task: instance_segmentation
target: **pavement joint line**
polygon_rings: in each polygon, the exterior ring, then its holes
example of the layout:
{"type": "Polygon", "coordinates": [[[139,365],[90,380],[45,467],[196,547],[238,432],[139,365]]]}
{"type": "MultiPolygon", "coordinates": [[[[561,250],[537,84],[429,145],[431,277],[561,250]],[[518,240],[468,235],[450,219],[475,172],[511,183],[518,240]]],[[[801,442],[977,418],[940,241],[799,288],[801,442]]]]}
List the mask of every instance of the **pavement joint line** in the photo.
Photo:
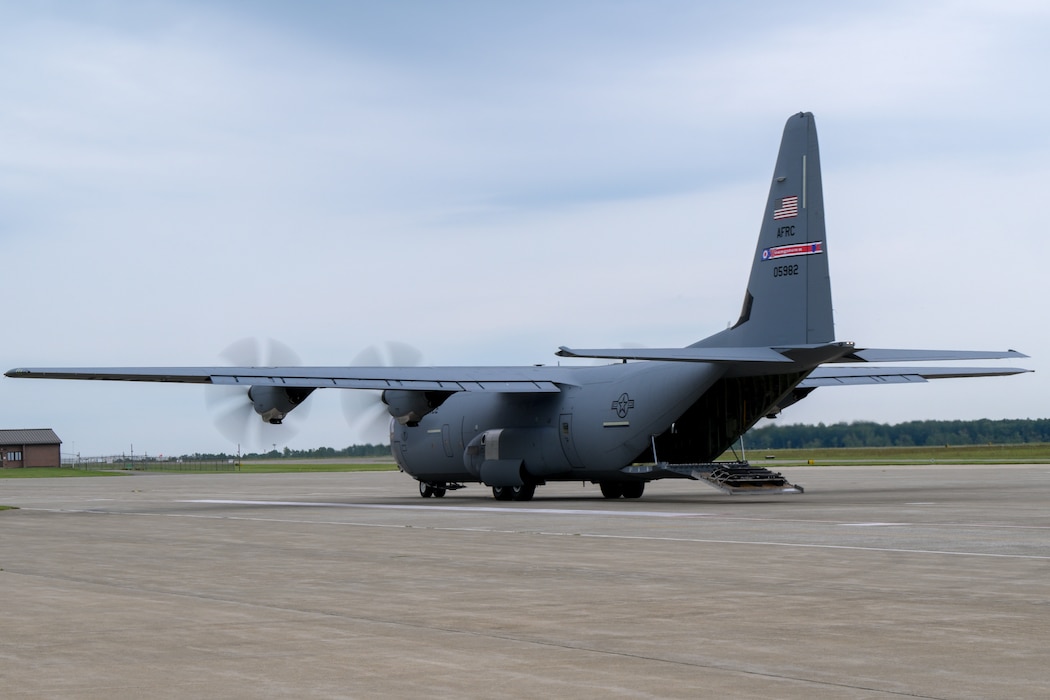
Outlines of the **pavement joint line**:
{"type": "MultiPolygon", "coordinates": [[[[409,510],[439,512],[463,512],[525,514],[607,516],[624,516],[670,518],[704,518],[765,523],[774,522],[807,523],[822,525],[859,526],[870,524],[847,521],[787,518],[758,518],[729,515],[723,513],[705,512],[690,513],[655,511],[630,511],[587,509],[523,508],[487,506],[421,505],[397,504],[369,504],[329,502],[203,499],[174,501],[179,503],[229,505],[252,505],[337,508],[353,508],[387,510],[409,510]]],[[[955,527],[973,528],[1050,530],[1050,526],[1028,525],[1013,525],[990,523],[946,523],[880,522],[874,524],[886,526],[955,527]]]]}
{"type": "Polygon", "coordinates": [[[584,537],[619,539],[631,540],[672,541],[691,543],[747,545],[825,549],[913,554],[923,554],[1035,560],[1045,560],[1050,561],[1050,555],[1035,555],[965,552],[941,550],[929,550],[894,548],[866,547],[850,545],[835,545],[804,543],[792,543],[765,541],[723,540],[691,538],[668,538],[632,535],[608,535],[589,533],[583,533],[584,537]]]}

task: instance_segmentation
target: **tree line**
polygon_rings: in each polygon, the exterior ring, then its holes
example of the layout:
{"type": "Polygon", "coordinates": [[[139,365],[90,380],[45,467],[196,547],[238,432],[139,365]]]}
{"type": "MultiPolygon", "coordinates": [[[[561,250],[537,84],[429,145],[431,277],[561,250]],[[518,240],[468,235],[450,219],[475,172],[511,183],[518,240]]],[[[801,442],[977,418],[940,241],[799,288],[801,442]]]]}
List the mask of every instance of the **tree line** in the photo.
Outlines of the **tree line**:
{"type": "Polygon", "coordinates": [[[311,449],[291,449],[286,447],[281,450],[274,449],[269,451],[260,453],[252,452],[239,455],[222,453],[195,453],[191,455],[183,455],[180,459],[193,460],[224,460],[238,457],[251,460],[262,459],[326,459],[346,457],[355,458],[391,457],[391,446],[387,444],[364,444],[354,445],[339,449],[330,447],[322,447],[311,449]]]}
{"type": "Polygon", "coordinates": [[[1050,443],[1050,419],[1012,419],[998,420],[983,419],[970,421],[912,421],[892,425],[860,421],[846,423],[807,425],[782,425],[770,424],[754,428],[745,435],[744,440],[746,449],[801,449],[855,447],[901,447],[922,446],[1050,443]]]}
{"type": "MultiPolygon", "coordinates": [[[[970,421],[911,421],[892,425],[861,421],[811,425],[800,424],[790,425],[769,424],[751,429],[744,437],[746,449],[798,449],[860,447],[958,446],[998,444],[1050,443],[1050,419],[1012,419],[998,420],[982,419],[970,421]]],[[[284,449],[239,455],[244,459],[312,459],[389,457],[391,453],[388,444],[362,444],[342,448],[322,447],[311,449],[284,449]]],[[[238,457],[231,454],[197,454],[183,455],[183,459],[222,460],[238,457]]]]}

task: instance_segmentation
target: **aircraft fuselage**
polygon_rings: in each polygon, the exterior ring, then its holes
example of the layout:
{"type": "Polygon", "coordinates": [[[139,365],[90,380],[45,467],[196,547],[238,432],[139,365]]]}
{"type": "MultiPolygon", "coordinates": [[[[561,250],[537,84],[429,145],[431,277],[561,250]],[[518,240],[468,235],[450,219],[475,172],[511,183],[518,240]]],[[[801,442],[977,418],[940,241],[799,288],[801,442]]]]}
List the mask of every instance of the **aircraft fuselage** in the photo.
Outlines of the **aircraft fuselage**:
{"type": "Polygon", "coordinates": [[[402,470],[419,480],[433,483],[475,481],[488,483],[520,481],[538,483],[549,480],[600,480],[624,476],[619,472],[650,448],[654,437],[662,434],[724,374],[721,367],[702,363],[655,362],[651,363],[622,363],[596,367],[558,367],[564,375],[561,392],[536,394],[520,393],[458,392],[411,427],[391,420],[391,449],[402,470]]]}

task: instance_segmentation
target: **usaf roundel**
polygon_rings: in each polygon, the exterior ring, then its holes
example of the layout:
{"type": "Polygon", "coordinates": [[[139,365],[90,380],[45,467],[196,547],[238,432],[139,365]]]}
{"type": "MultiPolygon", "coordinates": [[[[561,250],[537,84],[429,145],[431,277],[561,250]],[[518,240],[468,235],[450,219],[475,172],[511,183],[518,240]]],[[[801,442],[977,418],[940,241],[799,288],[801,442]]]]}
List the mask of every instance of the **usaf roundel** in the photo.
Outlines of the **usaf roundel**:
{"type": "Polygon", "coordinates": [[[623,393],[618,399],[613,401],[611,405],[611,410],[615,410],[619,418],[626,418],[630,409],[634,408],[635,402],[627,393],[623,393]]]}

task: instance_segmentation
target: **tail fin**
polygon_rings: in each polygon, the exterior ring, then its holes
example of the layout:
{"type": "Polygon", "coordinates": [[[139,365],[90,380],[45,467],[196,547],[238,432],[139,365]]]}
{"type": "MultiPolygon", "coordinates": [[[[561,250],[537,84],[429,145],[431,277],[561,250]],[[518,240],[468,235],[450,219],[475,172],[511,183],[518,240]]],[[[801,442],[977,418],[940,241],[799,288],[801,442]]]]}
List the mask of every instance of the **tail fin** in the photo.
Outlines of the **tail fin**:
{"type": "Polygon", "coordinates": [[[693,347],[735,347],[814,344],[834,341],[833,318],[818,144],[814,118],[810,112],[791,116],[786,124],[763,218],[741,316],[734,326],[697,343],[693,347]]]}

